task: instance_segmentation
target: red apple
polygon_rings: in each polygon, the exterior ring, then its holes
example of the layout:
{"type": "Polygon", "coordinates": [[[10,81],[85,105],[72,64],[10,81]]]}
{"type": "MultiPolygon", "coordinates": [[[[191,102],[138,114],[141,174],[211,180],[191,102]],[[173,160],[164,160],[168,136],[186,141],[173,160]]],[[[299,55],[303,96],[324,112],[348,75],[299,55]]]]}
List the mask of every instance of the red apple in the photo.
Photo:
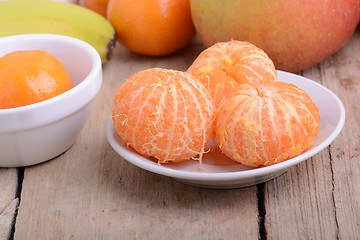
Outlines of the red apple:
{"type": "Polygon", "coordinates": [[[307,68],[319,62],[339,50],[351,36],[355,30],[360,18],[360,0],[229,0],[225,1],[213,0],[191,0],[191,12],[194,25],[200,38],[207,48],[217,42],[228,41],[232,39],[247,41],[264,50],[274,62],[277,69],[292,72],[297,72],[307,68]]]}

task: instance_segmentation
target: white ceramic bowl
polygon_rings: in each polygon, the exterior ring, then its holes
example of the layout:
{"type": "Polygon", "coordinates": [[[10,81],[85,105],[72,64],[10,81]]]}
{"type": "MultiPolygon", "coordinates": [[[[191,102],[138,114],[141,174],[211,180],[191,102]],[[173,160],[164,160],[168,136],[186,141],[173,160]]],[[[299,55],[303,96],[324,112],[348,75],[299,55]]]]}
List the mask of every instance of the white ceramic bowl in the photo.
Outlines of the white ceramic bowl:
{"type": "Polygon", "coordinates": [[[0,56],[18,50],[42,50],[47,51],[57,57],[66,67],[72,79],[74,87],[64,93],[50,99],[37,103],[17,108],[5,109],[0,109],[0,167],[15,167],[32,165],[52,159],[65,151],[74,143],[76,138],[81,131],[91,111],[94,99],[101,88],[102,82],[102,68],[100,56],[94,48],[85,42],[78,39],[66,36],[50,34],[28,34],[24,35],[17,35],[0,38],[0,56]]]}

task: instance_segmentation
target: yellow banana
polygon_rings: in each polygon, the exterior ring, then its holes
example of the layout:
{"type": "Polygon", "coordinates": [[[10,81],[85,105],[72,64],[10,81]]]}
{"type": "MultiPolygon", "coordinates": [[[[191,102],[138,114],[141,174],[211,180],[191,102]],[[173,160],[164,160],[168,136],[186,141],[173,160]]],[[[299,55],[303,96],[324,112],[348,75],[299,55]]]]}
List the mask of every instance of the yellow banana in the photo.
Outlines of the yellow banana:
{"type": "Polygon", "coordinates": [[[98,51],[103,63],[107,62],[111,57],[112,50],[115,46],[115,30],[109,21],[99,14],[84,7],[75,4],[55,1],[32,1],[21,0],[17,1],[0,1],[0,37],[19,34],[38,33],[48,33],[66,35],[80,39],[90,44],[98,51]]]}

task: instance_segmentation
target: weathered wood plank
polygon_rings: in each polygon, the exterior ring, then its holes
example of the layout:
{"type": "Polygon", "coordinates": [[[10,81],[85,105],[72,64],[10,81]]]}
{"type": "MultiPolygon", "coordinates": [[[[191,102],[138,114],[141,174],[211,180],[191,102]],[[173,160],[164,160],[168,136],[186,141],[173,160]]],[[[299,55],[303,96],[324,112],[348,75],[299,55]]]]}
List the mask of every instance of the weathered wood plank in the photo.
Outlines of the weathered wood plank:
{"type": "Polygon", "coordinates": [[[89,120],[73,147],[61,156],[46,163],[27,168],[24,175],[23,190],[16,223],[15,239],[209,239],[259,239],[256,187],[233,190],[211,190],[192,187],[175,181],[167,177],[160,176],[135,167],[124,160],[113,151],[107,141],[105,133],[106,117],[111,114],[111,101],[117,87],[132,74],[140,70],[152,67],[162,67],[185,71],[203,47],[195,40],[192,46],[176,54],[162,58],[143,57],[129,52],[118,45],[113,60],[104,66],[104,83],[89,120]]]}
{"type": "Polygon", "coordinates": [[[307,161],[291,169],[285,174],[266,185],[265,205],[266,209],[265,226],[268,239],[287,239],[291,236],[291,239],[336,239],[336,223],[332,195],[332,190],[331,167],[328,159],[329,155],[329,151],[325,150],[307,161]]]}
{"type": "Polygon", "coordinates": [[[17,206],[18,202],[18,198],[16,198],[16,192],[18,180],[17,169],[15,168],[0,168],[0,239],[7,239],[11,234],[11,230],[14,219],[17,206]]]}
{"type": "Polygon", "coordinates": [[[359,126],[360,118],[360,108],[358,103],[360,99],[360,38],[359,29],[351,40],[336,54],[317,65],[303,72],[303,75],[326,86],[341,98],[347,111],[346,123],[342,132],[328,148],[307,161],[293,168],[283,176],[267,184],[265,190],[265,204],[266,212],[265,225],[268,239],[318,239],[357,239],[360,235],[360,187],[360,164],[359,160],[360,152],[360,130],[359,126]]]}
{"type": "Polygon", "coordinates": [[[360,236],[360,144],[360,55],[360,28],[358,28],[354,36],[344,49],[322,64],[320,68],[322,77],[324,79],[323,84],[337,94],[344,104],[346,111],[346,119],[344,127],[340,135],[331,145],[330,151],[333,175],[335,210],[338,227],[338,234],[340,239],[358,239],[360,236]]]}

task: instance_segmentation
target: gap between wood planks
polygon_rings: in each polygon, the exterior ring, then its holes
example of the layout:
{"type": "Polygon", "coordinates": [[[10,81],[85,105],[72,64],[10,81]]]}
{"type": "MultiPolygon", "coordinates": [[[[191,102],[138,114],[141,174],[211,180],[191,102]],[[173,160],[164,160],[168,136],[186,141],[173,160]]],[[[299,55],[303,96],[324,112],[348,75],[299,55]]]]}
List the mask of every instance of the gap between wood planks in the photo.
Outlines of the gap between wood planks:
{"type": "Polygon", "coordinates": [[[14,199],[18,198],[18,203],[13,219],[11,227],[9,234],[8,239],[11,240],[14,238],[15,228],[18,211],[21,201],[21,197],[22,187],[24,176],[24,172],[25,168],[23,167],[18,167],[17,170],[18,180],[16,190],[14,199]]]}
{"type": "Polygon", "coordinates": [[[257,188],[257,201],[258,213],[259,231],[259,239],[261,240],[265,240],[267,239],[266,235],[265,220],[266,213],[265,202],[265,183],[261,183],[256,186],[257,188]]]}
{"type": "Polygon", "coordinates": [[[336,226],[336,239],[339,239],[339,227],[337,215],[336,208],[336,204],[334,194],[334,188],[335,190],[334,181],[334,177],[333,160],[331,150],[331,145],[329,145],[328,149],[329,153],[331,170],[332,182],[332,203],[334,206],[334,214],[336,226]]]}
{"type": "MultiPolygon", "coordinates": [[[[327,149],[328,153],[329,153],[330,165],[331,177],[332,183],[332,187],[331,191],[332,203],[334,207],[334,215],[336,227],[336,239],[339,239],[339,227],[336,209],[336,203],[334,194],[335,188],[334,182],[335,180],[334,176],[333,159],[331,149],[331,144],[330,144],[327,149]]],[[[321,62],[315,65],[315,66],[320,74],[319,83],[323,85],[324,85],[323,79],[323,75],[321,69],[321,62]]],[[[303,71],[301,73],[302,76],[304,76],[303,71]]]]}

